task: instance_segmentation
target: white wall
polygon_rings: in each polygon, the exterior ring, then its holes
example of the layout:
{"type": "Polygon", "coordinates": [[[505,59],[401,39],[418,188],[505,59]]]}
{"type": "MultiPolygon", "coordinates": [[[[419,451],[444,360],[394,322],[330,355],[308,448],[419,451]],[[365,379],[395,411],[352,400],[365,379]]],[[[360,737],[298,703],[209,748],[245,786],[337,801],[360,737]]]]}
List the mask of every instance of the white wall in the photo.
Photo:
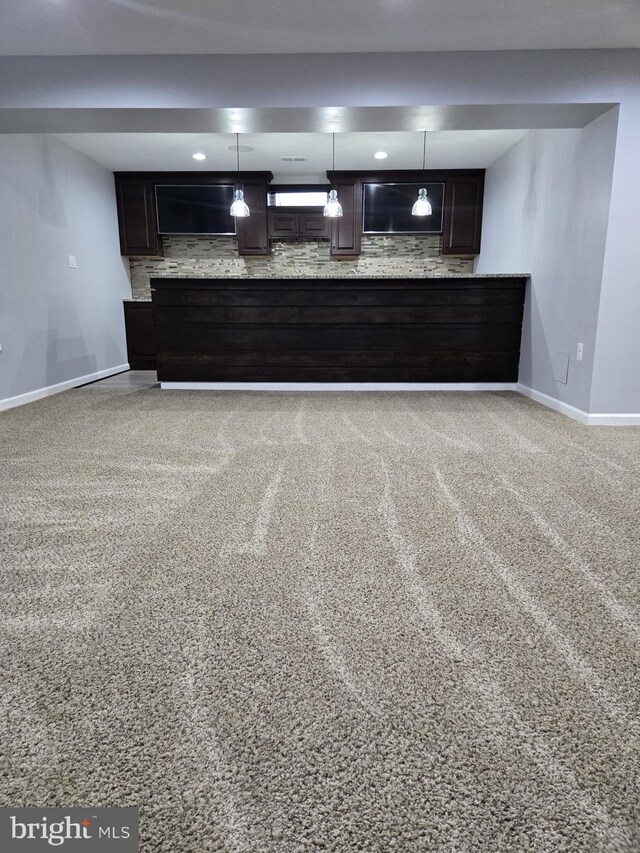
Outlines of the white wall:
{"type": "Polygon", "coordinates": [[[582,130],[532,131],[487,169],[481,254],[476,263],[476,272],[531,272],[531,281],[526,301],[520,369],[520,383],[584,411],[589,411],[596,342],[598,312],[607,234],[617,123],[617,107],[582,130]],[[566,385],[556,377],[567,352],[569,356],[569,370],[566,385]],[[583,361],[576,361],[577,342],[584,343],[583,361]]]}
{"type": "Polygon", "coordinates": [[[130,296],[130,287],[124,260],[120,258],[113,174],[53,137],[41,135],[0,135],[0,345],[0,401],[126,363],[127,359],[121,300],[130,296]],[[69,269],[68,255],[76,255],[78,269],[69,269]]]}

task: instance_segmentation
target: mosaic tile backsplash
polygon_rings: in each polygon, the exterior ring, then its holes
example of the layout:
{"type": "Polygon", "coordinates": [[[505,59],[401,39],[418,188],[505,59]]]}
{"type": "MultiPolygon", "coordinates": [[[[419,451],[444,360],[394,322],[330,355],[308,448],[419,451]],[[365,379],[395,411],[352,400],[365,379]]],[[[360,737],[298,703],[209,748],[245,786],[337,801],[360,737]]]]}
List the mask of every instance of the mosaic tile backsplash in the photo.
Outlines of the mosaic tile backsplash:
{"type": "Polygon", "coordinates": [[[160,275],[197,275],[219,277],[277,278],[281,276],[344,276],[351,269],[356,269],[359,274],[403,276],[451,273],[468,274],[473,272],[473,259],[442,255],[442,235],[363,235],[361,255],[356,258],[341,260],[331,259],[328,240],[271,241],[271,255],[262,257],[238,257],[236,238],[230,237],[163,237],[164,259],[143,258],[130,260],[130,273],[133,299],[150,299],[150,277],[160,275]]]}

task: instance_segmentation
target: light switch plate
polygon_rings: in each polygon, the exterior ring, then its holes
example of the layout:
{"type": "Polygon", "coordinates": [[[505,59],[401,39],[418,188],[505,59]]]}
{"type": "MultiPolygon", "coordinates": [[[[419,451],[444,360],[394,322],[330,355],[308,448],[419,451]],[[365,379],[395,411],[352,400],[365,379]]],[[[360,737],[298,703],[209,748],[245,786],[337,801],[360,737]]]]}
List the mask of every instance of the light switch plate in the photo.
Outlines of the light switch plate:
{"type": "Polygon", "coordinates": [[[577,345],[576,360],[578,361],[582,361],[583,357],[583,353],[584,345],[581,341],[577,345]]]}
{"type": "Polygon", "coordinates": [[[69,268],[74,269],[78,268],[77,267],[77,260],[76,256],[70,255],[68,257],[68,262],[69,268]]]}

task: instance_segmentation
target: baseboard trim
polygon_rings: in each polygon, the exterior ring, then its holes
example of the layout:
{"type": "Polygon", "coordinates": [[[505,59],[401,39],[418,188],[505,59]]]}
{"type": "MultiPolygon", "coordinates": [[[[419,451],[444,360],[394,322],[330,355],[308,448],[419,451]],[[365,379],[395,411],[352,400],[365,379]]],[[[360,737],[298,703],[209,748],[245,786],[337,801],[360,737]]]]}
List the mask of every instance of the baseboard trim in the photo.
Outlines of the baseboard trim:
{"type": "Polygon", "coordinates": [[[627,426],[640,425],[640,413],[635,414],[633,413],[613,413],[611,414],[605,413],[588,414],[588,425],[616,426],[627,426]]]}
{"type": "Polygon", "coordinates": [[[161,381],[160,388],[166,390],[225,391],[350,391],[516,391],[516,383],[423,383],[365,382],[359,383],[335,382],[173,382],[161,381]]]}
{"type": "MultiPolygon", "coordinates": [[[[253,391],[451,391],[515,391],[584,425],[619,426],[640,425],[640,413],[588,413],[520,383],[355,383],[321,382],[316,383],[284,382],[160,382],[160,388],[168,390],[253,391]]],[[[130,364],[126,363],[9,398],[0,401],[0,412],[36,401],[70,389],[91,383],[130,370],[130,364]]]]}
{"type": "Polygon", "coordinates": [[[640,425],[640,414],[628,413],[588,413],[520,383],[516,383],[516,390],[523,395],[584,425],[618,426],[623,425],[640,425]]]}
{"type": "Polygon", "coordinates": [[[99,371],[29,392],[2,400],[0,400],[0,411],[4,411],[16,407],[30,403],[55,394],[124,372],[129,370],[129,364],[125,363],[117,366],[99,371]]]}
{"type": "Polygon", "coordinates": [[[551,409],[571,418],[584,425],[588,425],[588,413],[520,383],[517,383],[516,390],[521,394],[551,409]]]}

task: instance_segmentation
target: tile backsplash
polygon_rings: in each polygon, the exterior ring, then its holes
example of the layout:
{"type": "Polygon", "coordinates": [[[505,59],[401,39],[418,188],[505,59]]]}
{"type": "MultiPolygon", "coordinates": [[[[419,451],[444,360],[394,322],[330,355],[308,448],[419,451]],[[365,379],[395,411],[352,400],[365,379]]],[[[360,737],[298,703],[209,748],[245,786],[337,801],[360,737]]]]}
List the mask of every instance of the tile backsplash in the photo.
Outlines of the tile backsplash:
{"type": "Polygon", "coordinates": [[[449,273],[467,274],[473,272],[473,259],[442,255],[442,235],[362,235],[362,254],[356,258],[342,260],[330,259],[328,240],[271,241],[271,255],[262,257],[239,257],[235,237],[209,237],[189,236],[163,237],[164,259],[138,258],[130,260],[130,273],[133,299],[150,299],[150,277],[157,275],[196,275],[222,277],[276,278],[281,275],[322,276],[344,276],[351,269],[356,269],[360,274],[403,276],[449,273]]]}

